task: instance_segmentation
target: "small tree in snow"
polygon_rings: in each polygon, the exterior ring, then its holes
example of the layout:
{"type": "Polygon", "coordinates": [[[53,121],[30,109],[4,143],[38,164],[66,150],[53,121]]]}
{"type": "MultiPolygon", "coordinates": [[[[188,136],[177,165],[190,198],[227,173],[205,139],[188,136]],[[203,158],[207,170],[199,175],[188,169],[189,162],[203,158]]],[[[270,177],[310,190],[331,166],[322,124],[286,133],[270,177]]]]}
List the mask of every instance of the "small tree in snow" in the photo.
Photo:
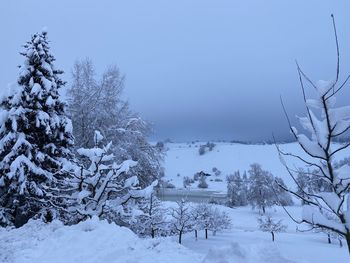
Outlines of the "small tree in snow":
{"type": "Polygon", "coordinates": [[[50,52],[46,31],[32,35],[31,40],[24,45],[25,50],[21,54],[25,59],[24,63],[20,68],[20,73],[16,89],[12,91],[10,95],[2,99],[0,103],[2,110],[0,134],[0,225],[10,225],[21,226],[30,218],[41,212],[47,215],[47,219],[51,219],[54,215],[47,211],[63,211],[68,195],[66,190],[68,175],[61,169],[63,164],[73,157],[70,149],[73,145],[72,124],[65,114],[65,104],[60,100],[59,89],[63,87],[65,83],[59,77],[63,72],[55,68],[54,63],[55,59],[50,52]]]}
{"type": "Polygon", "coordinates": [[[204,230],[205,232],[205,238],[208,239],[208,230],[210,230],[212,226],[213,218],[213,216],[212,205],[204,203],[199,203],[201,204],[196,205],[192,212],[195,219],[194,223],[195,225],[195,229],[198,230],[204,230]]]}
{"type": "Polygon", "coordinates": [[[182,201],[177,201],[177,207],[172,209],[172,230],[176,233],[178,234],[179,238],[179,240],[178,238],[180,245],[182,242],[182,236],[183,234],[192,230],[193,224],[191,210],[189,204],[183,199],[180,200],[182,201]]]}
{"type": "Polygon", "coordinates": [[[335,24],[333,15],[332,15],[337,51],[337,62],[335,79],[328,81],[322,81],[314,82],[297,66],[301,86],[306,110],[306,117],[299,118],[302,127],[306,130],[307,134],[301,133],[294,127],[292,126],[283,103],[282,104],[292,134],[307,157],[283,151],[278,145],[277,148],[282,161],[290,175],[297,184],[297,190],[288,189],[287,187],[281,186],[284,190],[288,191],[304,202],[302,217],[301,221],[309,224],[315,228],[320,228],[330,230],[344,237],[347,241],[349,253],[350,253],[350,202],[349,198],[350,180],[350,167],[347,163],[339,167],[335,161],[336,155],[350,146],[350,142],[346,142],[341,144],[335,144],[339,137],[345,134],[350,128],[350,106],[339,107],[335,107],[336,102],[335,95],[339,93],[345,85],[349,78],[348,76],[343,83],[339,83],[339,48],[335,24]],[[296,158],[307,166],[316,170],[315,176],[325,183],[327,187],[322,192],[316,193],[311,192],[299,185],[296,179],[296,170],[289,166],[283,158],[284,156],[296,158]],[[316,91],[316,99],[306,99],[306,84],[316,91]],[[329,218],[329,213],[334,220],[329,218]]]}
{"type": "Polygon", "coordinates": [[[136,232],[143,236],[150,236],[153,238],[158,235],[160,235],[166,232],[166,228],[167,226],[165,218],[166,210],[162,206],[160,200],[152,192],[149,197],[143,201],[140,208],[144,212],[138,216],[137,224],[136,228],[137,228],[136,232]]]}
{"type": "Polygon", "coordinates": [[[268,215],[258,218],[259,227],[263,232],[267,232],[271,233],[273,243],[275,240],[275,233],[283,232],[286,230],[287,226],[282,224],[282,220],[277,221],[273,220],[271,216],[269,215],[268,215]]]}
{"type": "Polygon", "coordinates": [[[275,203],[276,199],[272,186],[274,181],[273,176],[267,171],[263,170],[259,164],[252,164],[248,172],[250,176],[249,181],[248,200],[250,204],[251,204],[253,208],[257,207],[262,210],[263,213],[265,213],[266,208],[271,206],[275,203]]]}
{"type": "Polygon", "coordinates": [[[213,208],[212,212],[212,216],[211,229],[213,232],[214,237],[218,231],[220,231],[231,228],[231,220],[229,216],[226,212],[222,211],[221,211],[217,208],[213,208]]]}

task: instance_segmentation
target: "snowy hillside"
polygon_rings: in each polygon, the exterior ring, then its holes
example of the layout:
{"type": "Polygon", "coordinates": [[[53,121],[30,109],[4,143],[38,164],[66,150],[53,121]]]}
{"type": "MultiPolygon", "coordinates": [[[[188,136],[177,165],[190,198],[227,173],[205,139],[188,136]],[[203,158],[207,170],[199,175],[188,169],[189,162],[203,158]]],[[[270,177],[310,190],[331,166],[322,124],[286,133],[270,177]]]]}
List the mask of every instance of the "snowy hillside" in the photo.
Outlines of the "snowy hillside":
{"type": "MultiPolygon", "coordinates": [[[[281,177],[287,185],[294,185],[284,166],[281,163],[275,145],[249,145],[233,143],[214,143],[216,144],[212,151],[207,151],[202,155],[199,154],[199,147],[205,143],[197,142],[195,143],[168,143],[166,146],[168,150],[166,155],[164,164],[165,168],[165,179],[172,183],[178,188],[183,188],[183,177],[187,176],[192,178],[195,173],[203,171],[212,175],[207,178],[208,190],[214,190],[226,192],[226,176],[238,170],[242,172],[249,169],[250,164],[255,163],[261,164],[264,169],[269,171],[275,176],[281,177]],[[211,169],[216,168],[222,173],[216,177],[211,169]],[[223,182],[216,182],[215,179],[221,179],[223,182]]],[[[283,150],[305,156],[300,146],[294,143],[280,145],[283,150]]],[[[350,150],[346,150],[337,155],[336,159],[340,160],[350,156],[350,150]]],[[[199,189],[197,186],[198,182],[196,182],[190,186],[192,190],[199,189]]],[[[290,160],[290,165],[300,166],[300,164],[294,160],[290,160]]]]}

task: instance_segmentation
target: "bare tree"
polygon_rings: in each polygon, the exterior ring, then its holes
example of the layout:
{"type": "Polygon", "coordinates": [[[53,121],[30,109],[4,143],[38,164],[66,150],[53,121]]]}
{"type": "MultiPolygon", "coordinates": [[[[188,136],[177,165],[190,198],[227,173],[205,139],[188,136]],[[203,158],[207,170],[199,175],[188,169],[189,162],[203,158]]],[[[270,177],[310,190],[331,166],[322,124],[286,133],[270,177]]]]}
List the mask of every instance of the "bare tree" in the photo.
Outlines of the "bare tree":
{"type": "Polygon", "coordinates": [[[177,207],[172,210],[172,214],[173,220],[172,225],[173,231],[177,233],[179,236],[179,242],[181,245],[182,241],[182,235],[192,229],[193,222],[192,219],[192,215],[189,204],[183,199],[181,199],[181,200],[177,202],[177,207]]]}
{"type": "Polygon", "coordinates": [[[273,218],[269,215],[268,215],[258,218],[259,227],[263,232],[267,232],[271,233],[273,243],[275,240],[275,233],[283,232],[286,230],[287,226],[282,224],[282,220],[277,221],[273,220],[273,218]]]}
{"type": "Polygon", "coordinates": [[[349,197],[350,179],[350,166],[346,164],[340,166],[336,165],[335,158],[337,154],[350,146],[350,142],[339,144],[334,143],[343,135],[350,130],[350,106],[335,107],[335,95],[341,91],[349,79],[350,75],[342,82],[339,81],[339,49],[337,33],[333,15],[332,16],[337,55],[337,61],[335,79],[330,81],[322,81],[314,82],[302,71],[297,62],[297,68],[301,88],[306,109],[306,117],[300,117],[299,119],[302,126],[311,136],[298,132],[296,128],[292,126],[284,105],[281,99],[283,109],[289,124],[290,131],[304,152],[306,156],[283,151],[280,147],[276,145],[281,159],[289,174],[293,179],[297,186],[297,190],[288,189],[286,186],[280,185],[284,190],[288,191],[298,198],[303,201],[303,211],[301,220],[296,222],[300,223],[304,222],[310,224],[312,228],[317,228],[329,230],[342,236],[346,239],[350,254],[350,201],[349,197]],[[312,170],[312,175],[316,177],[324,183],[327,187],[323,191],[319,192],[308,191],[308,189],[299,184],[300,180],[297,180],[298,170],[288,165],[284,157],[297,159],[307,167],[312,170]],[[315,99],[306,99],[306,89],[307,85],[315,90],[317,95],[315,99]]]}

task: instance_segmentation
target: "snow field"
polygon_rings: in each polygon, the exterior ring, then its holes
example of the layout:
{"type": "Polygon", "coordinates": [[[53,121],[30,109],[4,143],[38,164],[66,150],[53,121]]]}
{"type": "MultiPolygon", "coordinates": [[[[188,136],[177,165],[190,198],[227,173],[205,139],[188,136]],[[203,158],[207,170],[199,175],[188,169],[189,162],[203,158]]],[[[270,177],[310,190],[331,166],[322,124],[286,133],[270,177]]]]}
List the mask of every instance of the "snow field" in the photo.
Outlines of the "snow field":
{"type": "MultiPolygon", "coordinates": [[[[275,176],[283,179],[287,186],[294,187],[294,183],[279,159],[278,152],[275,145],[249,145],[225,142],[218,142],[212,151],[208,151],[203,155],[198,154],[199,145],[206,143],[202,142],[197,142],[193,144],[189,143],[169,143],[165,145],[168,149],[164,160],[165,174],[165,179],[174,184],[176,188],[183,188],[183,177],[186,176],[192,178],[195,173],[202,171],[212,174],[207,180],[208,186],[207,190],[226,192],[227,188],[226,180],[226,176],[236,171],[240,169],[241,175],[244,170],[248,171],[251,164],[256,163],[261,164],[263,169],[269,171],[275,176]],[[221,171],[221,175],[217,176],[211,171],[214,166],[221,171]],[[214,179],[221,179],[223,182],[215,182],[214,179]]],[[[305,155],[300,147],[297,143],[280,144],[281,149],[287,152],[291,152],[305,157],[305,155]]],[[[337,161],[350,156],[350,148],[341,152],[335,156],[337,161]]],[[[294,159],[287,159],[288,164],[292,167],[294,166],[298,167],[302,164],[294,159]]],[[[191,185],[191,189],[202,190],[197,187],[198,181],[191,185]]]]}

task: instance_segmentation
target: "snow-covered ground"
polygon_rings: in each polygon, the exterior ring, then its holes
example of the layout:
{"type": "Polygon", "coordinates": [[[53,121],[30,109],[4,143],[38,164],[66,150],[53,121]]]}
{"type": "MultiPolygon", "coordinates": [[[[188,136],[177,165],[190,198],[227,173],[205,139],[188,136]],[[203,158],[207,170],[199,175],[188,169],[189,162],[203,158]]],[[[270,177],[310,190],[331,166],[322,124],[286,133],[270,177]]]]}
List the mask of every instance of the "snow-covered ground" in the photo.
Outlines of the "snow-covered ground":
{"type": "MultiPolygon", "coordinates": [[[[328,244],[326,235],[321,233],[303,232],[296,232],[296,225],[292,222],[281,208],[277,207],[268,210],[275,219],[281,219],[288,227],[285,233],[277,233],[275,242],[271,242],[271,234],[259,231],[257,225],[257,218],[259,214],[248,207],[233,209],[225,207],[219,207],[229,213],[234,227],[230,230],[218,233],[214,236],[210,232],[209,239],[205,240],[203,231],[199,233],[199,237],[196,242],[193,232],[186,234],[183,240],[183,246],[177,244],[177,237],[149,239],[141,239],[135,236],[129,229],[95,219],[89,220],[73,226],[64,226],[57,221],[50,224],[45,224],[38,221],[31,221],[22,228],[11,230],[0,229],[0,263],[7,263],[106,263],[145,263],[149,262],[196,263],[290,263],[294,262],[303,263],[315,263],[348,262],[349,256],[346,247],[340,248],[336,240],[332,244],[328,244]]],[[[295,215],[300,215],[300,207],[290,207],[290,212],[295,215]]],[[[165,202],[164,206],[171,207],[175,204],[171,202],[165,202]]]]}
{"type": "Polygon", "coordinates": [[[31,221],[23,227],[9,231],[0,228],[0,262],[5,263],[112,263],[148,263],[155,262],[160,263],[189,262],[193,263],[200,262],[202,256],[184,247],[169,239],[140,239],[130,230],[124,227],[120,227],[95,218],[73,226],[64,226],[59,222],[54,222],[47,225],[38,221],[31,221]]]}
{"type": "MultiPolygon", "coordinates": [[[[228,262],[237,263],[258,263],[262,262],[277,263],[285,263],[289,262],[308,263],[348,262],[350,258],[344,241],[344,247],[340,249],[338,241],[334,240],[332,244],[327,244],[327,235],[322,233],[304,232],[296,231],[297,226],[287,215],[280,206],[269,209],[269,213],[276,219],[283,219],[283,224],[286,224],[288,227],[285,233],[277,233],[275,242],[271,242],[271,234],[262,232],[258,228],[257,219],[259,215],[257,211],[252,211],[251,207],[242,207],[234,209],[221,207],[231,215],[233,226],[232,230],[217,234],[216,236],[210,235],[208,240],[205,240],[203,232],[200,232],[198,241],[195,241],[193,233],[186,234],[183,244],[192,250],[203,255],[204,262],[209,263],[228,262]]],[[[289,212],[298,218],[300,217],[300,207],[288,207],[289,212]]],[[[299,230],[304,227],[298,225],[299,230]]]]}
{"type": "MultiPolygon", "coordinates": [[[[259,213],[248,207],[231,208],[219,206],[229,214],[232,220],[232,229],[218,233],[214,236],[210,232],[209,239],[205,240],[203,231],[199,233],[199,237],[196,242],[193,232],[185,234],[182,245],[177,244],[177,237],[149,239],[140,239],[127,228],[117,226],[95,218],[73,226],[64,226],[59,222],[45,224],[38,221],[31,221],[21,228],[9,230],[0,228],[0,263],[120,263],[145,263],[149,262],[194,263],[302,263],[318,263],[345,262],[350,261],[345,241],[344,247],[340,248],[337,240],[333,240],[333,244],[327,244],[327,237],[324,233],[304,232],[296,231],[297,226],[280,207],[269,208],[269,212],[275,220],[283,219],[283,223],[288,226],[285,233],[277,233],[275,242],[271,242],[271,234],[259,231],[257,220],[259,213]]],[[[282,177],[288,185],[291,182],[279,160],[275,146],[271,145],[248,145],[224,143],[218,143],[212,151],[202,155],[198,155],[198,143],[190,145],[169,143],[165,164],[165,177],[178,188],[183,188],[183,176],[192,177],[194,173],[201,171],[212,173],[212,168],[216,167],[221,171],[221,175],[208,177],[209,190],[225,192],[226,188],[225,176],[237,170],[248,170],[250,164],[256,162],[262,164],[264,169],[271,171],[274,175],[282,177]],[[219,177],[223,182],[209,181],[219,177]]],[[[297,153],[302,153],[296,144],[284,144],[283,149],[297,153]]],[[[301,216],[301,209],[298,205],[287,209],[297,218],[301,216]]],[[[170,208],[175,206],[175,202],[162,202],[165,207],[170,208]]],[[[345,152],[339,159],[346,157],[349,152],[345,152]]],[[[197,186],[193,184],[192,188],[198,190],[197,186]]],[[[204,190],[202,194],[206,194],[208,190],[204,190]]]]}
{"type": "MultiPolygon", "coordinates": [[[[168,149],[164,162],[165,170],[165,179],[168,180],[178,188],[183,188],[183,177],[186,176],[192,178],[195,173],[202,171],[213,175],[206,179],[210,190],[226,192],[226,176],[238,170],[242,172],[249,169],[250,164],[255,163],[261,164],[263,169],[270,171],[274,175],[282,178],[286,184],[292,186],[294,185],[284,166],[281,163],[275,145],[249,145],[225,142],[218,142],[212,151],[208,151],[203,155],[199,155],[199,145],[206,143],[197,142],[193,144],[189,143],[167,143],[166,146],[168,149]],[[215,176],[212,170],[215,167],[221,171],[221,175],[215,176]],[[221,179],[223,182],[216,182],[215,179],[221,179]]],[[[281,145],[282,149],[287,152],[291,152],[305,157],[305,155],[300,147],[297,143],[290,143],[281,145]]],[[[345,151],[340,152],[335,158],[339,160],[350,156],[350,149],[345,151]]],[[[295,160],[289,159],[289,164],[292,168],[293,165],[300,166],[300,163],[295,160]]],[[[197,182],[191,185],[191,189],[198,189],[197,182]]]]}

